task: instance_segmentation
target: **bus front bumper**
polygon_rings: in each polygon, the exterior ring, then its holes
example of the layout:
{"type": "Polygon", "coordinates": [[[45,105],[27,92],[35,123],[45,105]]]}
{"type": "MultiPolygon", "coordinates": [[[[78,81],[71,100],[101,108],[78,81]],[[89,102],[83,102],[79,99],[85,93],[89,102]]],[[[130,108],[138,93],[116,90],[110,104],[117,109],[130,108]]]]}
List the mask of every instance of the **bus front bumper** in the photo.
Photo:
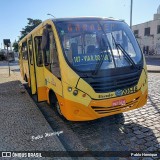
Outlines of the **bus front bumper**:
{"type": "Polygon", "coordinates": [[[141,92],[141,91],[136,92],[136,93],[125,96],[108,99],[102,100],[92,100],[89,105],[90,106],[86,106],[82,104],[65,99],[65,100],[62,98],[59,99],[59,102],[63,100],[63,103],[60,103],[61,112],[67,120],[74,121],[85,121],[92,120],[112,115],[117,114],[131,110],[144,106],[146,103],[147,102],[148,90],[146,90],[143,95],[141,92]],[[113,102],[117,102],[122,100],[125,101],[125,104],[118,105],[114,105],[113,107],[113,102]]]}

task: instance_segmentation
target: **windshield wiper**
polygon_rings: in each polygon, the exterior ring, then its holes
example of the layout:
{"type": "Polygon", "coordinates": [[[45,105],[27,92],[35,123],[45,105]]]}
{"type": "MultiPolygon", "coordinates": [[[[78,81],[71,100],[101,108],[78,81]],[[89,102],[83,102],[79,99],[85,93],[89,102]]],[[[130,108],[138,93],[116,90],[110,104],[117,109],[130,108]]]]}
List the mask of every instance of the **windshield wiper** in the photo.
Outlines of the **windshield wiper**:
{"type": "Polygon", "coordinates": [[[102,49],[103,48],[101,52],[102,58],[100,56],[100,60],[98,64],[97,64],[95,69],[92,73],[92,75],[96,75],[101,67],[103,63],[106,53],[108,54],[108,58],[109,62],[111,62],[111,58],[109,54],[108,49],[108,47],[111,53],[112,58],[113,58],[114,65],[116,68],[116,65],[112,49],[110,43],[104,30],[101,24],[99,22],[99,26],[100,25],[104,35],[105,35],[105,39],[106,39],[105,41],[102,35],[101,42],[102,47],[103,45],[102,49]],[[106,45],[106,40],[107,40],[107,44],[106,45]]]}
{"type": "MultiPolygon", "coordinates": [[[[108,46],[105,44],[105,48],[104,48],[101,50],[101,53],[100,53],[100,61],[97,64],[94,71],[92,72],[92,75],[96,75],[101,67],[103,63],[104,60],[106,55],[108,56],[108,60],[109,60],[109,62],[111,62],[111,58],[108,51],[108,46]]],[[[104,39],[101,40],[104,41],[104,39]]],[[[104,43],[105,43],[105,42],[104,43]]]]}
{"type": "Polygon", "coordinates": [[[134,65],[134,68],[138,69],[138,68],[133,60],[130,56],[125,50],[122,46],[121,44],[117,43],[116,42],[114,37],[111,31],[112,39],[113,39],[117,49],[118,53],[119,53],[118,49],[120,49],[123,54],[132,65],[133,67],[134,65]]]}
{"type": "Polygon", "coordinates": [[[116,44],[117,47],[121,50],[123,54],[132,65],[134,68],[138,69],[138,68],[133,60],[130,56],[121,45],[122,44],[116,44]]]}

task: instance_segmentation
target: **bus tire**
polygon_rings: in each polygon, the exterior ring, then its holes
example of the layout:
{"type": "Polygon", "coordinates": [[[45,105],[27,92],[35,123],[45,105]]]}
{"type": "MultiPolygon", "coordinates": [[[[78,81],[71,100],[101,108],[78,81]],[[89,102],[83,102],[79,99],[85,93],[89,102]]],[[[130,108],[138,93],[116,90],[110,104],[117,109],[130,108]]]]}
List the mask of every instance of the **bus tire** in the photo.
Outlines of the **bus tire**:
{"type": "Polygon", "coordinates": [[[59,102],[57,100],[55,108],[57,114],[63,121],[67,122],[68,121],[63,115],[60,108],[59,102]]]}
{"type": "Polygon", "coordinates": [[[56,110],[60,116],[63,116],[60,108],[59,102],[57,100],[56,105],[56,110]]]}
{"type": "Polygon", "coordinates": [[[55,108],[57,99],[56,96],[53,91],[50,91],[49,94],[49,98],[50,106],[53,110],[55,108]]]}
{"type": "Polygon", "coordinates": [[[52,90],[50,90],[49,95],[49,100],[51,108],[55,111],[56,115],[58,115],[62,120],[66,121],[66,119],[63,115],[61,111],[59,103],[55,94],[52,90]]]}

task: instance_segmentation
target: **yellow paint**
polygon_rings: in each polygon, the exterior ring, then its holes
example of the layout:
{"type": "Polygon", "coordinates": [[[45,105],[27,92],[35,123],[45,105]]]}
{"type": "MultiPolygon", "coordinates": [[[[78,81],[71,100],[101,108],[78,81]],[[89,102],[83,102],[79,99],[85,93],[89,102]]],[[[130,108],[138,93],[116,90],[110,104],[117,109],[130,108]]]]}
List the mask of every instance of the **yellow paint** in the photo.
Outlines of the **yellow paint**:
{"type": "Polygon", "coordinates": [[[65,83],[63,83],[63,94],[65,95],[63,95],[65,99],[69,99],[68,100],[82,104],[85,106],[88,106],[91,101],[91,99],[87,94],[84,98],[83,95],[85,92],[81,92],[83,91],[77,89],[73,86],[65,83]],[[78,90],[78,92],[77,96],[73,95],[73,91],[75,90],[78,90]],[[68,91],[68,87],[72,87],[72,91],[70,92],[68,91]]]}
{"type": "Polygon", "coordinates": [[[36,86],[35,73],[34,65],[30,65],[30,73],[31,77],[30,75],[31,81],[31,88],[32,94],[35,94],[36,92],[36,86]]]}
{"type": "Polygon", "coordinates": [[[45,82],[45,86],[51,90],[52,90],[57,94],[62,96],[62,84],[60,80],[49,71],[45,68],[44,67],[44,72],[45,82]]]}
{"type": "Polygon", "coordinates": [[[38,90],[38,101],[45,101],[47,98],[47,87],[39,87],[38,90]]]}
{"type": "MultiPolygon", "coordinates": [[[[147,100],[147,90],[143,95],[140,90],[139,92],[129,95],[117,98],[109,99],[107,101],[105,100],[92,100],[90,103],[87,107],[81,103],[75,102],[73,100],[69,100],[62,97],[58,95],[56,95],[58,99],[60,106],[62,112],[66,119],[73,121],[77,121],[92,120],[116,114],[124,112],[135,109],[141,107],[146,104],[147,100]],[[120,111],[113,111],[109,113],[103,114],[99,114],[93,110],[91,106],[96,106],[108,107],[112,107],[112,102],[116,100],[123,99],[127,100],[126,101],[126,103],[134,101],[135,97],[136,98],[139,97],[138,101],[130,108],[125,107],[125,104],[123,107],[120,111]]],[[[115,105],[112,109],[116,108],[115,105]]]]}

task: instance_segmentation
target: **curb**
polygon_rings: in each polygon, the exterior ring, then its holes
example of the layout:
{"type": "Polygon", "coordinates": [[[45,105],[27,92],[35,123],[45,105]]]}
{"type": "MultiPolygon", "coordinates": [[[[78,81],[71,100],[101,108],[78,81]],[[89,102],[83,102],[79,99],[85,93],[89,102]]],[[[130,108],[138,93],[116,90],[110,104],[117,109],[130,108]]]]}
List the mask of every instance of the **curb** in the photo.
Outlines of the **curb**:
{"type": "Polygon", "coordinates": [[[143,56],[147,59],[160,59],[160,56],[143,56]]]}
{"type": "Polygon", "coordinates": [[[160,70],[147,70],[148,73],[160,73],[160,70]]]}

